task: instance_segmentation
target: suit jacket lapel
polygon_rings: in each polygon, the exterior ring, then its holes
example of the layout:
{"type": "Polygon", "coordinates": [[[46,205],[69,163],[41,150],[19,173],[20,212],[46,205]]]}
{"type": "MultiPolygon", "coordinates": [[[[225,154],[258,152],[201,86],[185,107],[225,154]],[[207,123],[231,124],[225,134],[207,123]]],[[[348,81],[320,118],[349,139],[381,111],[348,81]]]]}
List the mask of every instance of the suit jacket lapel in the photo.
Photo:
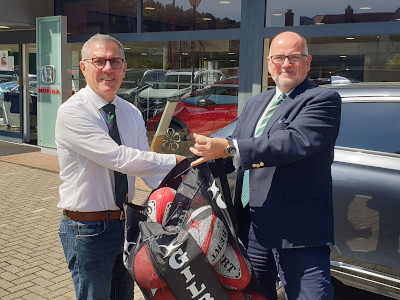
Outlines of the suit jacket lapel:
{"type": "Polygon", "coordinates": [[[259,120],[262,116],[267,106],[272,99],[275,94],[276,93],[266,93],[264,96],[259,98],[253,105],[251,114],[249,114],[249,117],[247,121],[249,126],[245,126],[245,138],[250,137],[248,138],[253,137],[254,132],[256,127],[259,120]]]}
{"type": "Polygon", "coordinates": [[[302,93],[307,89],[308,89],[311,84],[307,77],[300,85],[295,88],[292,92],[281,104],[274,113],[268,122],[262,134],[263,135],[268,134],[269,131],[274,123],[281,119],[282,114],[288,110],[295,99],[298,95],[302,93]]]}

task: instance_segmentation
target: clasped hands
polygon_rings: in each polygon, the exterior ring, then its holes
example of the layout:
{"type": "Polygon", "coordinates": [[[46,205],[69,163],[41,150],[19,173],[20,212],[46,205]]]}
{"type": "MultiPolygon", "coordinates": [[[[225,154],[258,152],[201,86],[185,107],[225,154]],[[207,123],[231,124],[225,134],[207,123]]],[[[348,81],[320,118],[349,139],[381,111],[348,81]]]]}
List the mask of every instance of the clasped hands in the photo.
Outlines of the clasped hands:
{"type": "Polygon", "coordinates": [[[225,150],[228,145],[228,140],[220,138],[211,138],[201,135],[194,133],[193,135],[195,142],[194,146],[190,147],[190,151],[195,155],[201,157],[191,163],[192,167],[196,166],[209,160],[223,158],[227,157],[225,150]]]}

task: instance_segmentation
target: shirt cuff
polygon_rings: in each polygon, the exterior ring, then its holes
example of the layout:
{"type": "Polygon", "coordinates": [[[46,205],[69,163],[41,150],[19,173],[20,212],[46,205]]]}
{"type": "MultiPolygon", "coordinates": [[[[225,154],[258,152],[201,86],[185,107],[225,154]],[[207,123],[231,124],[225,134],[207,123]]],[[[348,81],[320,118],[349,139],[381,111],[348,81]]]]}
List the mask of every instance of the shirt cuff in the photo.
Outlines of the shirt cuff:
{"type": "Polygon", "coordinates": [[[239,169],[241,165],[241,162],[239,149],[238,144],[236,139],[232,139],[232,141],[236,149],[236,152],[233,158],[232,157],[234,167],[237,169],[239,169]]]}

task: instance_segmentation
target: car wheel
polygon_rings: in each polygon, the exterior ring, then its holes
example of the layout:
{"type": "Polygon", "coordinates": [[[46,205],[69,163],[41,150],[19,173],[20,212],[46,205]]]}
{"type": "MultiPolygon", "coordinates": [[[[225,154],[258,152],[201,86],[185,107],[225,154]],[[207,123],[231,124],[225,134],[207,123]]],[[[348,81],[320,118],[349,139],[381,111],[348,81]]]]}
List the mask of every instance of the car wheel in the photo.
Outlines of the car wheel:
{"type": "Polygon", "coordinates": [[[163,153],[176,154],[184,154],[188,149],[185,139],[185,134],[183,128],[178,125],[174,124],[170,124],[170,127],[167,129],[165,137],[162,144],[162,149],[163,153]]]}

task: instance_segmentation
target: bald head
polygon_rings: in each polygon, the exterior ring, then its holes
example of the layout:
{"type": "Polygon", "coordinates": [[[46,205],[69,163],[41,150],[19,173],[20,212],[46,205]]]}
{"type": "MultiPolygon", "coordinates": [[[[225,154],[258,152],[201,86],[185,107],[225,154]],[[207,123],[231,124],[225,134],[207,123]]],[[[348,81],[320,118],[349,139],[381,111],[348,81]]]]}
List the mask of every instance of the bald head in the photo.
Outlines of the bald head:
{"type": "Polygon", "coordinates": [[[291,91],[304,81],[310,68],[312,58],[308,54],[307,44],[304,38],[300,35],[294,32],[287,31],[279,34],[272,40],[270,47],[270,54],[268,58],[268,71],[271,75],[272,78],[281,92],[286,93],[291,91]],[[274,56],[274,61],[270,58],[274,56]]]}
{"type": "Polygon", "coordinates": [[[298,45],[299,49],[303,49],[302,53],[308,55],[308,48],[307,43],[304,37],[297,33],[295,32],[287,31],[279,34],[274,37],[271,42],[269,54],[271,57],[272,49],[273,47],[284,44],[298,45]]]}

